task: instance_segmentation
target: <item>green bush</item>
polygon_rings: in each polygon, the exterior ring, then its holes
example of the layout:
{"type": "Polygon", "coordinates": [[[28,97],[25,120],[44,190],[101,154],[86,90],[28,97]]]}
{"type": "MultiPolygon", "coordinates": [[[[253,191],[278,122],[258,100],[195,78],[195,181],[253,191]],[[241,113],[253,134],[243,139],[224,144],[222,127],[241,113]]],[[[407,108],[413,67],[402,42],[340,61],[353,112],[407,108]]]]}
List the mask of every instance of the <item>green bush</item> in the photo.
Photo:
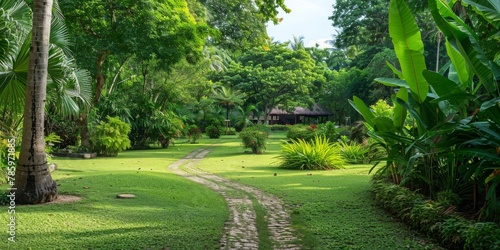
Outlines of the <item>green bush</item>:
{"type": "Polygon", "coordinates": [[[347,138],[351,138],[352,134],[352,132],[351,127],[345,126],[343,126],[336,129],[336,130],[338,138],[337,139],[341,138],[342,136],[346,136],[347,138]]]}
{"type": "Polygon", "coordinates": [[[224,128],[220,128],[214,125],[210,125],[205,128],[205,132],[209,138],[216,139],[214,138],[219,138],[221,135],[221,130],[224,128]]]}
{"type": "Polygon", "coordinates": [[[94,132],[92,136],[92,140],[94,148],[100,155],[105,156],[117,156],[118,153],[132,146],[131,145],[128,135],[131,130],[131,126],[128,124],[115,117],[111,117],[107,117],[108,122],[101,121],[99,125],[95,127],[94,132]]]}
{"type": "Polygon", "coordinates": [[[187,133],[188,137],[190,140],[192,144],[196,143],[196,140],[202,137],[202,132],[199,127],[195,125],[191,125],[187,127],[187,133]]]}
{"type": "Polygon", "coordinates": [[[339,138],[339,134],[338,134],[336,126],[334,122],[329,121],[327,122],[322,124],[318,124],[316,134],[320,136],[324,136],[329,139],[330,142],[334,142],[338,140],[339,138]]]}
{"type": "Polygon", "coordinates": [[[316,131],[317,127],[316,125],[306,126],[308,125],[299,124],[295,124],[297,125],[290,126],[286,135],[286,137],[290,140],[297,140],[302,139],[308,141],[314,139],[315,134],[316,136],[316,131]]]}
{"type": "Polygon", "coordinates": [[[277,124],[273,124],[275,125],[270,125],[269,127],[271,131],[288,131],[288,129],[292,126],[290,125],[285,125],[277,124]]]}
{"type": "Polygon", "coordinates": [[[54,133],[50,133],[49,135],[45,136],[45,143],[46,143],[45,147],[45,151],[47,154],[51,154],[54,150],[55,143],[56,144],[61,143],[62,141],[61,137],[57,135],[54,133]]]}
{"type": "Polygon", "coordinates": [[[252,126],[244,129],[240,132],[239,137],[241,138],[245,148],[250,148],[252,149],[252,153],[257,154],[261,154],[266,147],[266,144],[267,138],[269,134],[269,130],[264,126],[252,126]]]}
{"type": "Polygon", "coordinates": [[[282,160],[281,167],[285,168],[294,169],[320,170],[327,169],[338,169],[343,167],[344,161],[339,154],[340,148],[332,144],[323,136],[315,136],[313,140],[309,142],[303,139],[291,140],[291,143],[287,143],[282,146],[282,153],[278,158],[282,160]]]}
{"type": "Polygon", "coordinates": [[[345,159],[347,163],[354,164],[359,164],[366,163],[368,160],[369,147],[366,146],[362,144],[359,144],[355,142],[349,142],[349,141],[346,136],[342,136],[338,143],[339,146],[341,147],[340,152],[341,156],[345,159]]]}
{"type": "Polygon", "coordinates": [[[236,129],[232,127],[226,128],[222,128],[221,126],[220,130],[222,135],[236,135],[236,129]]]}
{"type": "Polygon", "coordinates": [[[169,144],[176,138],[180,137],[183,132],[184,124],[180,118],[172,112],[165,112],[155,111],[154,116],[152,120],[153,124],[150,128],[148,128],[151,134],[150,138],[154,141],[155,140],[160,143],[162,148],[168,148],[169,144]]]}
{"type": "Polygon", "coordinates": [[[500,230],[499,226],[495,223],[491,222],[479,222],[469,227],[465,233],[466,240],[465,241],[465,247],[471,249],[500,249],[500,230]]]}
{"type": "MultiPolygon", "coordinates": [[[[375,176],[372,181],[372,187],[376,203],[394,214],[415,229],[419,230],[437,239],[444,245],[451,249],[500,249],[500,229],[497,224],[490,222],[477,222],[463,218],[458,214],[452,212],[449,208],[449,201],[442,203],[427,199],[422,195],[408,189],[402,186],[392,183],[385,177],[379,176],[375,176]]],[[[444,194],[448,200],[450,194],[444,194]]],[[[455,197],[451,195],[451,198],[455,197]]]]}

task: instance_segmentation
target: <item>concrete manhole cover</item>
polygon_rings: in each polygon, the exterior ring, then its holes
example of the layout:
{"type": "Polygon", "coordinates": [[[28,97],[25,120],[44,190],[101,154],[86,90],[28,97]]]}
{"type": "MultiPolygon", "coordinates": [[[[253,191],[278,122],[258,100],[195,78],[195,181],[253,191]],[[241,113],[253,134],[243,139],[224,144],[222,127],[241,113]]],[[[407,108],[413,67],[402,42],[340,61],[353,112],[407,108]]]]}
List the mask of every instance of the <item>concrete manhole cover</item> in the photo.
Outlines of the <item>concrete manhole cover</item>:
{"type": "Polygon", "coordinates": [[[116,197],[116,198],[129,199],[135,198],[136,196],[132,194],[118,194],[116,197]]]}

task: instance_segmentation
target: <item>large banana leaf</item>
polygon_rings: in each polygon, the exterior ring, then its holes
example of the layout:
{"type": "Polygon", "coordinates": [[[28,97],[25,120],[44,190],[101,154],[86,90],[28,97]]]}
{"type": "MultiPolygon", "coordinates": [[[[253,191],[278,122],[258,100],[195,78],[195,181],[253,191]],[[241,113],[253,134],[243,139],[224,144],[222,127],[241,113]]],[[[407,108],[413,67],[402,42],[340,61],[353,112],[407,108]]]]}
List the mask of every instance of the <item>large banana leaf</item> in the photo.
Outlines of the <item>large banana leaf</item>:
{"type": "Polygon", "coordinates": [[[361,99],[356,96],[353,96],[353,100],[349,100],[349,102],[354,109],[360,114],[361,114],[367,123],[372,127],[374,127],[375,123],[374,122],[375,117],[371,110],[370,109],[361,99]]]}
{"type": "Polygon", "coordinates": [[[474,11],[480,15],[487,21],[491,23],[496,29],[500,28],[500,1],[496,0],[485,0],[481,1],[473,0],[462,0],[462,1],[465,5],[469,5],[473,7],[474,11]],[[487,5],[492,5],[490,6],[487,5]]]}
{"type": "Polygon", "coordinates": [[[373,80],[386,86],[393,87],[405,88],[409,88],[409,85],[403,80],[392,78],[377,78],[373,80]]]}
{"type": "Polygon", "coordinates": [[[399,70],[393,65],[388,61],[386,61],[387,66],[391,69],[393,73],[399,77],[400,79],[404,79],[404,77],[401,71],[399,70]]]}
{"type": "Polygon", "coordinates": [[[457,78],[455,79],[449,75],[449,79],[454,80],[461,85],[461,89],[465,90],[468,86],[472,90],[474,89],[471,72],[467,63],[464,57],[450,44],[447,39],[445,45],[446,45],[447,53],[452,63],[453,67],[450,71],[450,74],[456,73],[457,78]]]}
{"type": "Polygon", "coordinates": [[[406,119],[407,113],[407,111],[402,105],[395,101],[396,98],[398,98],[404,101],[404,102],[408,102],[408,92],[406,88],[400,88],[393,101],[394,105],[393,112],[394,115],[393,120],[393,124],[397,129],[401,131],[404,125],[406,119]]]}
{"type": "Polygon", "coordinates": [[[421,33],[411,12],[404,0],[390,0],[389,23],[389,30],[394,46],[395,51],[400,63],[404,79],[408,84],[415,99],[420,103],[426,99],[429,87],[422,73],[426,68],[425,59],[423,54],[424,46],[421,37],[421,33]]]}
{"type": "Polygon", "coordinates": [[[438,96],[435,100],[431,101],[431,103],[443,101],[449,101],[456,108],[462,108],[465,101],[476,98],[476,96],[466,92],[466,91],[461,89],[457,83],[439,74],[432,71],[424,71],[423,75],[431,86],[434,91],[438,96]]]}
{"type": "Polygon", "coordinates": [[[490,93],[494,93],[497,87],[493,80],[495,78],[492,70],[499,71],[495,69],[499,66],[488,60],[481,47],[478,42],[479,39],[475,32],[457,16],[445,0],[429,0],[429,7],[436,23],[439,28],[453,47],[462,54],[473,72],[475,73],[480,80],[480,82],[486,89],[490,93]]]}

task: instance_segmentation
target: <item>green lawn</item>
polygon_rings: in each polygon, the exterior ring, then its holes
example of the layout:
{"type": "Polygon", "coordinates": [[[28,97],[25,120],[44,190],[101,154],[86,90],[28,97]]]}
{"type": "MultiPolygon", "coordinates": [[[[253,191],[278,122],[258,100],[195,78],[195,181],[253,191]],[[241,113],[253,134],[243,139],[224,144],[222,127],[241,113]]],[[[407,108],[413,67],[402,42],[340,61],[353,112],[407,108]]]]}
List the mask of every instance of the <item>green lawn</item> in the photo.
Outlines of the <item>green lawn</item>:
{"type": "MultiPolygon", "coordinates": [[[[186,154],[193,149],[194,145],[179,145],[165,150],[129,151],[122,153],[117,158],[100,158],[87,160],[59,159],[55,160],[59,167],[58,171],[53,172],[53,177],[59,185],[59,194],[73,194],[83,197],[82,201],[69,204],[56,204],[33,206],[17,206],[16,211],[16,244],[8,244],[6,230],[2,230],[4,236],[0,243],[0,249],[85,249],[160,249],[167,247],[174,249],[218,249],[224,223],[229,215],[223,198],[209,189],[167,172],[166,167],[186,154]],[[114,198],[118,193],[132,193],[136,195],[135,199],[124,200],[114,198]]],[[[4,212],[0,213],[0,221],[7,222],[7,207],[4,212]]]]}
{"type": "MultiPolygon", "coordinates": [[[[277,156],[284,133],[273,133],[268,148],[262,156],[245,153],[237,136],[225,136],[221,139],[200,139],[198,144],[179,144],[168,149],[160,149],[122,152],[117,158],[100,158],[87,160],[55,159],[60,169],[53,173],[61,194],[73,194],[84,198],[77,203],[17,207],[17,244],[7,244],[7,235],[4,230],[4,240],[0,240],[0,249],[111,249],[159,249],[166,247],[173,249],[219,249],[219,241],[228,212],[222,197],[209,189],[167,172],[166,167],[196,148],[201,147],[215,149],[198,166],[203,169],[240,182],[257,187],[281,197],[291,207],[293,223],[303,235],[304,249],[437,249],[435,245],[430,244],[402,226],[373,205],[369,191],[369,165],[347,166],[344,170],[322,171],[296,171],[277,168],[277,156]],[[138,197],[130,200],[121,200],[114,197],[120,193],[133,193],[138,197]]],[[[0,221],[7,222],[7,207],[2,207],[6,211],[0,214],[0,221]]],[[[263,210],[259,209],[259,222],[262,227],[263,210]]]]}
{"type": "Polygon", "coordinates": [[[280,150],[280,145],[285,138],[283,133],[275,133],[271,136],[266,152],[261,155],[241,154],[244,150],[238,140],[228,141],[215,148],[198,166],[204,170],[256,187],[281,197],[291,208],[294,225],[304,234],[304,247],[316,249],[434,249],[438,247],[410,231],[375,206],[371,200],[369,189],[370,185],[368,172],[372,165],[351,165],[341,170],[319,171],[311,171],[289,170],[278,168],[278,159],[275,158],[280,150]]]}

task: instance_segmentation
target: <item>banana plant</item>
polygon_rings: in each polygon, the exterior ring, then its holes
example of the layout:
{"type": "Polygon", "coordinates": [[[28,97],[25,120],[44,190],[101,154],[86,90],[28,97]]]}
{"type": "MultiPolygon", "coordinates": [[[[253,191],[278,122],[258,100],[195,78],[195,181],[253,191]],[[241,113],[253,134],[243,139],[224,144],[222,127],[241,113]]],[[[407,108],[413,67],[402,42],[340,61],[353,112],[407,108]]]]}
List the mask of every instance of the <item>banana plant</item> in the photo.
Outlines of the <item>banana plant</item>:
{"type": "Polygon", "coordinates": [[[391,0],[389,13],[390,33],[401,67],[400,71],[390,64],[389,66],[400,79],[379,78],[375,81],[385,85],[398,88],[398,92],[391,97],[395,106],[392,119],[376,117],[363,101],[354,96],[350,103],[363,117],[373,139],[387,151],[386,165],[381,171],[390,174],[394,182],[423,191],[432,196],[436,196],[436,192],[449,190],[462,194],[464,199],[474,200],[474,206],[481,204],[486,219],[500,218],[497,195],[500,185],[500,101],[498,84],[500,80],[500,50],[491,59],[487,56],[477,34],[453,12],[452,7],[455,3],[471,6],[476,13],[495,28],[490,38],[500,40],[500,2],[487,0],[465,0],[461,1],[429,0],[429,7],[436,23],[445,36],[447,53],[450,59],[445,69],[435,72],[427,70],[423,58],[423,47],[418,27],[404,0],[391,0]],[[481,196],[478,190],[482,190],[485,195],[481,196]]]}

